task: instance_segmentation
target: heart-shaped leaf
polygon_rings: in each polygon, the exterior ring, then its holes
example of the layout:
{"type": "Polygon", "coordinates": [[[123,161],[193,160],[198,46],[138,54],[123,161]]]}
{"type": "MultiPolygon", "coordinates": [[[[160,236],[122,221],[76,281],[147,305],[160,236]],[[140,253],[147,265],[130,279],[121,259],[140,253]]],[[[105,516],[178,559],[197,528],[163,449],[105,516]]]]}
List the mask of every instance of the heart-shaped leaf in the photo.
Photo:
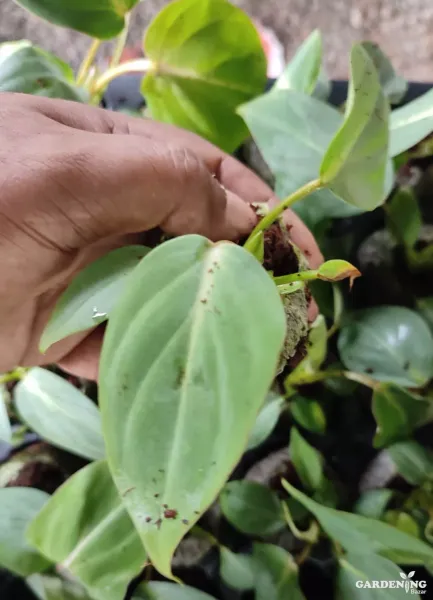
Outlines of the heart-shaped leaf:
{"type": "Polygon", "coordinates": [[[140,539],[126,510],[122,504],[110,475],[105,460],[91,464],[78,472],[57,490],[28,528],[28,539],[40,552],[54,562],[60,563],[85,585],[90,595],[97,600],[123,600],[129,581],[140,572],[144,564],[146,556],[140,539]]]}
{"type": "Polygon", "coordinates": [[[91,460],[97,460],[103,458],[105,454],[99,410],[93,402],[63,378],[45,369],[39,368],[32,368],[18,384],[14,391],[15,405],[22,420],[45,440],[72,453],[91,460]]]}
{"type": "Polygon", "coordinates": [[[319,30],[314,30],[301,45],[274,85],[273,90],[292,90],[307,94],[313,94],[321,71],[322,57],[322,38],[319,30]]]}
{"type": "Polygon", "coordinates": [[[253,557],[256,570],[255,575],[255,596],[256,600],[306,600],[299,585],[298,574],[298,568],[292,556],[285,549],[269,544],[265,544],[255,543],[253,549],[253,557]]]}
{"type": "Polygon", "coordinates": [[[140,0],[63,0],[59,1],[47,0],[15,0],[21,5],[38,16],[54,24],[70,28],[100,39],[109,39],[119,34],[124,28],[126,15],[140,0]]]}
{"type": "Polygon", "coordinates": [[[264,536],[273,534],[279,531],[285,526],[283,514],[280,502],[275,492],[261,484],[250,481],[244,480],[229,482],[222,491],[220,498],[221,509],[227,520],[235,527],[247,535],[257,535],[264,536]]]}
{"type": "Polygon", "coordinates": [[[0,383],[0,440],[9,444],[12,439],[12,430],[7,409],[6,402],[7,393],[4,385],[0,383]]]}
{"type": "Polygon", "coordinates": [[[213,501],[245,449],[248,438],[275,374],[286,331],[285,315],[276,287],[268,274],[251,254],[237,245],[225,242],[214,245],[201,236],[191,235],[172,240],[156,248],[140,264],[122,299],[113,312],[106,332],[101,362],[100,400],[107,453],[112,473],[154,565],[163,574],[171,578],[170,560],[176,547],[188,530],[213,501]]]}
{"type": "Polygon", "coordinates": [[[37,489],[21,487],[0,488],[0,566],[5,568],[21,576],[25,577],[37,572],[41,572],[50,567],[51,562],[41,555],[36,549],[31,547],[26,540],[25,533],[27,526],[41,510],[49,499],[48,494],[37,489]]]}
{"type": "Polygon", "coordinates": [[[326,429],[326,417],[322,407],[317,401],[302,397],[303,396],[297,396],[290,402],[290,407],[291,413],[296,422],[304,428],[315,433],[323,433],[326,429]]]}
{"type": "Polygon", "coordinates": [[[255,568],[253,560],[250,555],[242,554],[237,554],[223,546],[220,549],[220,575],[224,582],[230,587],[240,590],[248,590],[254,588],[254,580],[255,568]]]}
{"type": "Polygon", "coordinates": [[[351,75],[344,121],[329,145],[320,167],[320,178],[323,184],[330,188],[334,193],[349,203],[364,210],[371,210],[383,203],[390,188],[387,170],[392,170],[388,157],[388,118],[389,108],[381,88],[377,72],[369,55],[360,44],[354,44],[351,54],[351,75]]]}
{"type": "Polygon", "coordinates": [[[391,445],[388,449],[390,455],[400,474],[407,481],[413,485],[422,485],[426,482],[433,481],[433,453],[430,449],[425,448],[413,440],[409,440],[391,445]]]}
{"type": "Polygon", "coordinates": [[[316,490],[320,488],[323,480],[323,473],[322,458],[319,452],[306,441],[295,427],[292,427],[290,436],[289,455],[297,473],[304,486],[308,489],[316,490]]]}
{"type": "Polygon", "coordinates": [[[306,507],[318,520],[321,526],[332,539],[339,542],[346,551],[367,554],[377,554],[401,564],[422,564],[433,561],[433,548],[420,540],[380,521],[323,506],[319,504],[283,480],[283,485],[290,495],[306,507]]]}
{"type": "Polygon", "coordinates": [[[390,61],[377,44],[370,41],[365,41],[361,43],[362,48],[368,53],[378,73],[381,86],[384,94],[392,104],[399,104],[407,92],[408,86],[407,81],[396,73],[390,61]]]}
{"type": "Polygon", "coordinates": [[[155,64],[143,81],[142,89],[153,117],[158,120],[168,122],[195,132],[227,151],[234,151],[248,135],[247,129],[236,112],[236,108],[262,92],[266,81],[266,60],[257,31],[248,16],[242,11],[225,0],[181,0],[171,3],[160,12],[151,24],[145,36],[144,47],[146,55],[155,64]]]}
{"type": "Polygon", "coordinates": [[[282,397],[272,394],[270,398],[260,412],[257,418],[254,426],[250,434],[247,449],[248,451],[260,445],[264,441],[265,441],[272,432],[276,425],[280,416],[284,400],[282,397]]]}
{"type": "Polygon", "coordinates": [[[390,145],[389,152],[391,157],[397,156],[403,152],[414,146],[426,137],[433,132],[433,88],[423,95],[409,103],[399,108],[392,111],[390,119],[390,145]]]}
{"type": "Polygon", "coordinates": [[[363,372],[380,381],[389,381],[401,386],[415,387],[424,385],[433,375],[433,337],[426,323],[417,313],[406,308],[395,307],[379,307],[355,312],[348,317],[347,322],[341,331],[338,341],[338,347],[341,359],[347,368],[359,372],[363,372]]]}
{"type": "Polygon", "coordinates": [[[0,91],[17,92],[83,102],[87,102],[87,95],[85,91],[77,87],[74,80],[74,74],[70,66],[51,54],[25,40],[14,42],[8,42],[0,45],[0,91]]]}
{"type": "Polygon", "coordinates": [[[128,276],[138,264],[141,259],[149,252],[149,248],[142,246],[127,246],[115,250],[98,259],[82,270],[74,279],[59,299],[41,338],[40,349],[44,352],[54,343],[72,334],[90,329],[107,320],[112,310],[119,300],[125,288],[128,276]]]}

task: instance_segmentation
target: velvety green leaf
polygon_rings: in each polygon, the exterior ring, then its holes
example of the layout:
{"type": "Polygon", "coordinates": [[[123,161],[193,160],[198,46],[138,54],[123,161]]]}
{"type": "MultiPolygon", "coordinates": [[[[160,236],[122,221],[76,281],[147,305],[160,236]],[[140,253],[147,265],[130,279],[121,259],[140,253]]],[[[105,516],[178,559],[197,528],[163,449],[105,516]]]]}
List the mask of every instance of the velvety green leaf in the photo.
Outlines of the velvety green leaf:
{"type": "Polygon", "coordinates": [[[90,329],[107,320],[112,310],[119,300],[126,286],[127,278],[143,257],[149,252],[148,248],[136,245],[117,249],[98,259],[82,270],[75,278],[59,299],[41,338],[40,349],[44,352],[54,343],[72,334],[90,329]]]}
{"type": "Polygon", "coordinates": [[[374,489],[363,492],[354,507],[353,512],[369,518],[377,519],[381,518],[389,502],[393,495],[393,491],[389,489],[384,488],[382,489],[374,489]]]}
{"type": "MultiPolygon", "coordinates": [[[[302,220],[315,234],[318,239],[323,233],[323,229],[329,229],[326,225],[331,219],[352,217],[360,214],[365,211],[345,202],[334,194],[328,189],[320,189],[302,200],[294,204],[293,209],[302,220]]],[[[285,195],[282,190],[284,190],[282,177],[281,180],[277,180],[277,186],[276,190],[281,198],[285,195]]]]}
{"type": "Polygon", "coordinates": [[[7,409],[6,402],[7,393],[4,385],[0,383],[0,440],[5,442],[10,443],[12,439],[12,430],[7,409]]]}
{"type": "Polygon", "coordinates": [[[283,480],[283,485],[290,495],[304,505],[318,520],[325,531],[331,538],[340,543],[346,551],[366,554],[371,553],[378,554],[400,564],[422,564],[433,559],[433,548],[421,541],[383,522],[358,515],[322,506],[283,480]]]}
{"type": "Polygon", "coordinates": [[[316,401],[298,395],[291,401],[290,406],[291,413],[296,422],[304,428],[315,433],[324,433],[326,429],[326,416],[320,404],[316,401]]]}
{"type": "Polygon", "coordinates": [[[253,556],[256,570],[255,583],[255,600],[305,600],[298,581],[298,567],[293,558],[287,551],[280,547],[268,544],[254,543],[253,556]]]}
{"type": "Polygon", "coordinates": [[[201,236],[191,235],[172,240],[156,248],[141,263],[134,274],[133,280],[110,319],[105,337],[101,363],[100,397],[107,454],[114,478],[156,568],[169,577],[171,556],[182,538],[214,500],[244,451],[258,413],[274,378],[286,330],[285,314],[276,287],[268,274],[251,254],[235,244],[224,242],[213,245],[201,236]]]}
{"type": "Polygon", "coordinates": [[[404,585],[404,582],[400,575],[401,569],[391,561],[380,556],[373,556],[359,552],[354,551],[349,553],[339,560],[339,569],[337,581],[337,600],[362,600],[366,598],[369,600],[407,600],[407,595],[403,587],[384,588],[374,589],[371,582],[400,582],[404,585]],[[363,587],[358,587],[356,582],[363,582],[363,587]]]}
{"type": "Polygon", "coordinates": [[[129,583],[141,570],[144,564],[146,555],[139,537],[126,510],[122,504],[104,460],[89,465],[77,473],[58,489],[31,524],[27,533],[29,541],[43,554],[56,563],[60,563],[85,585],[90,595],[97,600],[123,600],[129,583]]]}
{"type": "Polygon", "coordinates": [[[281,506],[278,497],[273,491],[261,484],[254,482],[253,481],[233,481],[228,483],[223,490],[220,497],[221,510],[228,521],[235,527],[247,535],[258,535],[263,536],[272,534],[281,530],[285,525],[281,506]]]}
{"type": "Polygon", "coordinates": [[[390,61],[377,44],[370,41],[365,41],[361,43],[364,50],[366,50],[370,57],[378,73],[381,86],[384,94],[392,104],[399,104],[407,92],[408,85],[407,81],[396,73],[390,61]]]}
{"type": "Polygon", "coordinates": [[[329,145],[320,167],[320,180],[337,195],[347,202],[364,210],[372,210],[384,202],[388,191],[387,169],[390,169],[388,155],[388,104],[382,92],[377,72],[368,54],[360,44],[354,44],[351,54],[351,75],[345,117],[342,125],[329,145]]]}
{"type": "Polygon", "coordinates": [[[382,384],[374,391],[373,398],[372,409],[376,420],[377,426],[376,434],[374,440],[374,447],[381,447],[388,446],[393,443],[408,438],[416,427],[426,422],[433,413],[433,402],[427,399],[410,393],[406,390],[394,384],[382,384]]]}
{"type": "Polygon", "coordinates": [[[395,443],[387,449],[400,474],[407,481],[413,485],[421,485],[428,481],[433,481],[433,452],[422,446],[413,440],[395,443]]]}
{"type": "Polygon", "coordinates": [[[267,439],[275,427],[278,421],[284,401],[284,399],[276,395],[272,395],[271,398],[260,411],[250,435],[248,443],[247,450],[250,450],[258,446],[267,439]]]}
{"type": "Polygon", "coordinates": [[[136,600],[138,598],[145,600],[216,600],[214,597],[196,589],[188,586],[164,582],[150,582],[141,586],[138,595],[136,594],[132,600],[136,600]]]}
{"type": "Polygon", "coordinates": [[[389,151],[391,157],[395,157],[415,145],[433,132],[433,88],[423,95],[398,109],[392,111],[390,119],[390,146],[389,151]]]}
{"type": "Polygon", "coordinates": [[[322,57],[322,38],[319,30],[314,30],[301,45],[298,50],[274,85],[273,90],[286,90],[288,89],[307,94],[312,94],[315,90],[321,69],[322,57]]]}
{"type": "Polygon", "coordinates": [[[28,525],[44,506],[49,498],[48,494],[37,489],[21,487],[0,488],[0,566],[5,568],[23,577],[46,570],[52,564],[36,550],[29,545],[25,537],[25,532],[28,525]]]}
{"type": "Polygon", "coordinates": [[[70,66],[51,54],[25,40],[19,41],[0,44],[0,92],[16,92],[83,102],[87,101],[87,93],[75,85],[74,74],[70,66]]]}
{"type": "Polygon", "coordinates": [[[320,488],[323,478],[322,458],[319,452],[306,441],[295,427],[292,427],[290,436],[289,455],[297,473],[304,486],[308,489],[315,490],[320,488]]]}
{"type": "Polygon", "coordinates": [[[375,379],[383,381],[389,381],[402,386],[414,387],[423,385],[433,376],[433,337],[428,327],[422,318],[416,313],[406,308],[394,306],[390,307],[385,306],[353,312],[348,319],[339,336],[338,347],[341,359],[347,368],[359,372],[365,372],[375,379]]]}
{"type": "Polygon", "coordinates": [[[45,369],[36,367],[30,370],[23,379],[19,382],[14,391],[15,405],[22,420],[45,440],[72,453],[91,460],[97,460],[104,457],[105,452],[99,411],[95,404],[75,387],[69,383],[63,378],[45,369]]]}
{"type": "Polygon", "coordinates": [[[100,39],[108,39],[117,35],[122,31],[125,25],[125,16],[140,0],[63,0],[59,1],[47,0],[15,0],[21,5],[38,16],[54,24],[70,28],[100,39]]]}
{"type": "Polygon", "coordinates": [[[390,201],[385,207],[386,212],[387,226],[398,243],[401,243],[408,247],[412,248],[418,239],[422,225],[422,217],[413,188],[407,187],[401,187],[392,197],[390,201]]]}
{"type": "Polygon", "coordinates": [[[248,135],[247,129],[235,110],[239,105],[262,93],[266,80],[266,60],[257,31],[248,16],[241,10],[226,0],[182,0],[168,4],[155,18],[147,31],[144,46],[146,56],[155,64],[144,80],[142,89],[154,119],[171,123],[193,131],[227,151],[233,151],[248,135]]]}
{"type": "Polygon", "coordinates": [[[220,573],[221,577],[226,584],[234,589],[243,590],[248,590],[254,587],[255,566],[251,556],[244,554],[237,554],[223,546],[220,549],[220,573]]]}
{"type": "Polygon", "coordinates": [[[360,271],[350,263],[344,260],[337,259],[327,261],[320,266],[318,270],[318,278],[324,281],[335,282],[349,278],[351,287],[353,283],[353,280],[361,275],[360,271]]]}
{"type": "Polygon", "coordinates": [[[35,574],[25,580],[27,584],[39,600],[92,600],[83,587],[75,582],[66,581],[57,577],[35,574]]]}

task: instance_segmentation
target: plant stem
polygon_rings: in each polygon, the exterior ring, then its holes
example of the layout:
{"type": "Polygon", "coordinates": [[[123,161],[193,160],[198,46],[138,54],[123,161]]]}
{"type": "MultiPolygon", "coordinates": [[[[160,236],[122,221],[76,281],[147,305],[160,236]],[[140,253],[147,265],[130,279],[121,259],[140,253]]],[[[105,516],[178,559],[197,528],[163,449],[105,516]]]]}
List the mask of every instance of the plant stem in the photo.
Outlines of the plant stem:
{"type": "Polygon", "coordinates": [[[338,370],[334,371],[320,371],[310,374],[303,374],[297,380],[294,376],[292,380],[290,374],[286,381],[289,386],[296,386],[307,385],[320,382],[332,378],[341,378],[343,377],[347,379],[361,384],[374,390],[376,390],[380,384],[380,383],[368,376],[362,373],[358,373],[351,371],[338,370]]]}
{"type": "Polygon", "coordinates": [[[21,380],[26,374],[28,370],[27,368],[18,367],[12,371],[9,372],[2,375],[0,375],[0,385],[10,382],[21,380]]]}
{"type": "Polygon", "coordinates": [[[79,69],[77,77],[77,85],[83,85],[96,57],[98,51],[102,43],[102,41],[98,39],[94,39],[79,69]]]}
{"type": "Polygon", "coordinates": [[[318,277],[318,270],[308,270],[300,272],[273,278],[276,285],[280,285],[289,284],[295,282],[302,281],[300,282],[307,281],[316,280],[318,277]]]}
{"type": "Polygon", "coordinates": [[[109,69],[98,78],[92,89],[92,95],[96,95],[103,91],[110,82],[118,76],[130,73],[147,73],[153,66],[152,60],[146,59],[137,59],[137,60],[126,62],[109,69]]]}
{"type": "Polygon", "coordinates": [[[125,48],[128,36],[129,31],[130,17],[130,13],[128,13],[125,18],[125,26],[124,28],[118,37],[116,43],[112,58],[110,65],[110,70],[118,66],[120,62],[123,52],[125,48]]]}
{"type": "Polygon", "coordinates": [[[364,374],[350,371],[344,371],[343,376],[347,379],[361,384],[374,390],[375,390],[379,387],[380,383],[372,378],[364,374]]]}
{"type": "Polygon", "coordinates": [[[283,512],[288,526],[291,532],[297,539],[308,542],[310,544],[315,544],[318,539],[320,531],[319,527],[316,521],[313,520],[308,530],[304,531],[299,530],[294,522],[289,508],[286,502],[282,502],[283,512]]]}
{"type": "Polygon", "coordinates": [[[248,251],[250,248],[250,242],[259,232],[264,231],[273,224],[284,211],[300,200],[322,187],[321,179],[316,179],[309,182],[287,197],[267,214],[256,226],[250,235],[244,246],[248,251]]]}

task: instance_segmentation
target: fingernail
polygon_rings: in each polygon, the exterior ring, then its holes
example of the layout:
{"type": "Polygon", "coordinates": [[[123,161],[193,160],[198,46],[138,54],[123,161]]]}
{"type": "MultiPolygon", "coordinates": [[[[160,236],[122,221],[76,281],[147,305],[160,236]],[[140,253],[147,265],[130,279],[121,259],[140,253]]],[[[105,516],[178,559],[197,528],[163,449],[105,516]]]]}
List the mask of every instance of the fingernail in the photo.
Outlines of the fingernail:
{"type": "Polygon", "coordinates": [[[257,217],[250,205],[233,192],[226,190],[227,199],[226,214],[226,224],[229,231],[231,240],[236,240],[244,236],[249,234],[257,223],[257,217]]]}

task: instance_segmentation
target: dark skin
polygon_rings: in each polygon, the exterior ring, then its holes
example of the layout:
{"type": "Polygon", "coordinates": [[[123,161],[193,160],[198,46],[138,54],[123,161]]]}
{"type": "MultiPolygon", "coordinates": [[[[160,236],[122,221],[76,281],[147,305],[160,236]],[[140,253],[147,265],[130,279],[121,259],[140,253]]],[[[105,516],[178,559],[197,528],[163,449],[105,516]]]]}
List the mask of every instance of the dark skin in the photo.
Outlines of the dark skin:
{"type": "MultiPolygon", "coordinates": [[[[213,240],[236,240],[249,233],[257,220],[248,203],[276,201],[270,189],[252,172],[233,158],[192,133],[146,119],[137,119],[81,104],[17,94],[1,93],[0,98],[0,291],[0,374],[18,365],[30,366],[55,362],[71,373],[96,379],[103,332],[101,327],[87,333],[75,335],[56,344],[43,356],[38,351],[39,339],[57,299],[77,273],[94,259],[119,246],[145,241],[142,233],[158,227],[170,235],[199,233],[213,240]]],[[[311,234],[295,214],[288,211],[286,219],[291,226],[292,239],[308,257],[314,269],[323,259],[311,234]]]]}

